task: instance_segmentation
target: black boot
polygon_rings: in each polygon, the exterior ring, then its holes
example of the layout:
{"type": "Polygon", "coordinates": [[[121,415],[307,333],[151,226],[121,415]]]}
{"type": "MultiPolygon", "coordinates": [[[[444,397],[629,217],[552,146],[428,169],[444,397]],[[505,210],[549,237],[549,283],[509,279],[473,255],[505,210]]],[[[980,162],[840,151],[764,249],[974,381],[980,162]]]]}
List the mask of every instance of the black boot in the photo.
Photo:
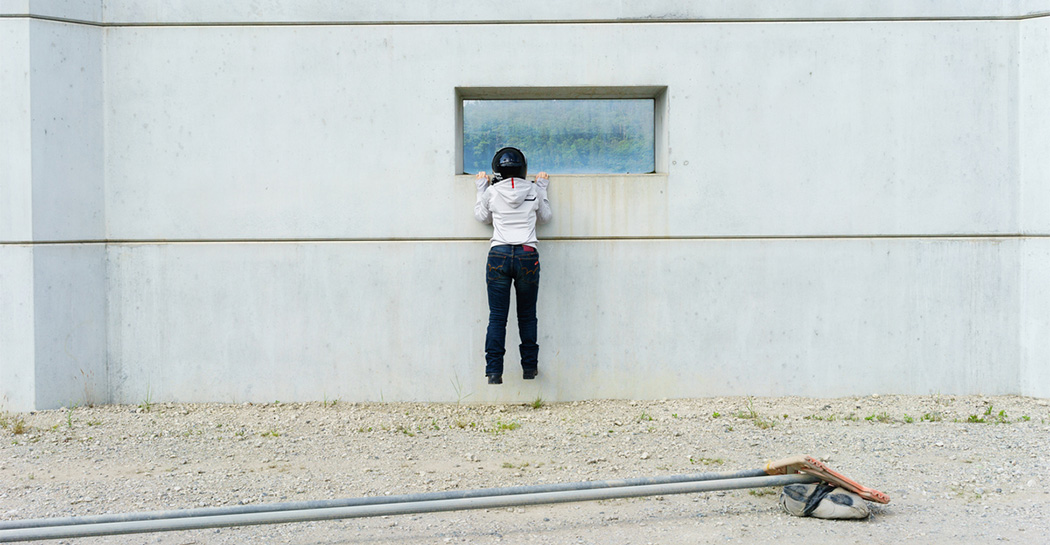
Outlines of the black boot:
{"type": "Polygon", "coordinates": [[[494,385],[502,384],[502,375],[498,374],[491,374],[487,375],[488,380],[488,384],[496,384],[494,385]]]}

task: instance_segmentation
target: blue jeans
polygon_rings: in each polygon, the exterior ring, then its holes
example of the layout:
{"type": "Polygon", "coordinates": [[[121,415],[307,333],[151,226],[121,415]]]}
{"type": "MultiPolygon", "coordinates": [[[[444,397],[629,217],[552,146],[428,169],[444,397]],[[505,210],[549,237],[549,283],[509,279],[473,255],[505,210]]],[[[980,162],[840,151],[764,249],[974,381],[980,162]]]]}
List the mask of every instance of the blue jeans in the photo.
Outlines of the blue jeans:
{"type": "Polygon", "coordinates": [[[540,264],[538,251],[520,246],[501,245],[492,247],[488,253],[486,280],[490,313],[486,337],[486,375],[502,374],[505,351],[506,326],[509,312],[511,287],[513,283],[516,300],[517,319],[519,328],[521,364],[524,372],[536,371],[538,363],[536,304],[540,277],[540,264]]]}

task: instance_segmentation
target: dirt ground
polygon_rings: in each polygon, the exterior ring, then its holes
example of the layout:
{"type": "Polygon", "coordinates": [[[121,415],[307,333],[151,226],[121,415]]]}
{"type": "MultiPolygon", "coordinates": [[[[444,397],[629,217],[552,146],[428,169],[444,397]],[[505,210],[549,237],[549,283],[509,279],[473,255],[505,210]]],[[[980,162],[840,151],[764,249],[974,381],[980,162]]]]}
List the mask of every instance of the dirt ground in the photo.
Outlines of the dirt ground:
{"type": "Polygon", "coordinates": [[[0,413],[0,520],[313,500],[762,468],[770,460],[801,454],[817,456],[835,469],[890,496],[889,505],[872,504],[873,515],[865,521],[830,521],[792,517],[781,510],[776,489],[739,490],[535,506],[57,540],[46,543],[122,544],[265,543],[322,544],[491,543],[626,544],[725,543],[1050,543],[1050,402],[1017,396],[875,396],[837,399],[735,397],[653,401],[603,401],[515,404],[359,404],[336,402],[298,404],[151,404],[70,408],[32,413],[0,413]]]}

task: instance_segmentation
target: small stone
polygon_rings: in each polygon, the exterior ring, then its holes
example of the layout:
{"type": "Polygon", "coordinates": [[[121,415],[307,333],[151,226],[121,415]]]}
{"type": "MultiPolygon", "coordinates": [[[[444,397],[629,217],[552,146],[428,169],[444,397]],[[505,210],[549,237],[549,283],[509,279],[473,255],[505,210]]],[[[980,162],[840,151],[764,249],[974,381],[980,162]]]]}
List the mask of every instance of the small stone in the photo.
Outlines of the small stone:
{"type": "Polygon", "coordinates": [[[646,460],[650,458],[650,454],[647,452],[643,452],[641,455],[641,459],[646,460]]]}

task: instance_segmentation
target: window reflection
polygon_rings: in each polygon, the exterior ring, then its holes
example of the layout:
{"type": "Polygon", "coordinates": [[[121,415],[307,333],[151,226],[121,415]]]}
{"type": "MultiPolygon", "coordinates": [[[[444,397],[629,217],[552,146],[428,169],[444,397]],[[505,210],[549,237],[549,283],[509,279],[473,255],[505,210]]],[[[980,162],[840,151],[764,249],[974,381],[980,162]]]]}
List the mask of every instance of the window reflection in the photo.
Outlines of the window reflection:
{"type": "Polygon", "coordinates": [[[527,155],[531,173],[541,170],[564,174],[591,173],[649,173],[654,171],[654,99],[581,99],[577,100],[463,100],[463,163],[466,174],[489,170],[492,155],[503,146],[517,146],[527,155]]]}

